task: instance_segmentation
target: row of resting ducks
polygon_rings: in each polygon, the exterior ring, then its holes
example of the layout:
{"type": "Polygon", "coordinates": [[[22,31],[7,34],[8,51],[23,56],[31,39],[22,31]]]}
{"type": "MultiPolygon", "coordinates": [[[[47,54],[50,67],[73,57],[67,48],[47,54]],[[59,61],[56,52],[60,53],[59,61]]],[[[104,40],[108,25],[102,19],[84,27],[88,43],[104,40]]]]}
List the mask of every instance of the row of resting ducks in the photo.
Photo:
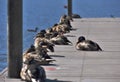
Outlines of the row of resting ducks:
{"type": "MultiPolygon", "coordinates": [[[[47,52],[54,52],[54,46],[57,45],[72,45],[72,42],[69,40],[68,39],[64,34],[69,32],[73,29],[71,25],[70,21],[74,21],[72,20],[70,20],[67,15],[65,15],[61,17],[60,20],[59,24],[56,24],[52,26],[52,27],[45,30],[41,30],[40,32],[36,34],[34,42],[35,43],[31,45],[30,48],[23,53],[23,65],[20,73],[21,79],[25,81],[36,82],[45,82],[46,78],[46,74],[44,68],[40,66],[46,64],[48,64],[53,61],[55,61],[54,59],[49,56],[47,52]]],[[[102,50],[98,44],[97,43],[90,40],[86,40],[84,36],[80,36],[78,39],[78,41],[76,41],[76,45],[75,46],[77,50],[96,51],[102,51],[102,50]]]]}

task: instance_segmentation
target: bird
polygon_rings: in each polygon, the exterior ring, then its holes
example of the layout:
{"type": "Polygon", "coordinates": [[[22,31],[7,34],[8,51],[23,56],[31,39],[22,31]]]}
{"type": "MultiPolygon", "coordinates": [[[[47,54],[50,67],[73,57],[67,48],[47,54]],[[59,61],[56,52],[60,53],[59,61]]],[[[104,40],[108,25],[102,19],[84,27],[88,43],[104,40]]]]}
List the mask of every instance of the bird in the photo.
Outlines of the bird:
{"type": "Polygon", "coordinates": [[[38,44],[42,46],[41,47],[45,48],[50,51],[53,52],[54,52],[54,46],[56,46],[52,43],[46,41],[42,41],[38,44]]]}
{"type": "Polygon", "coordinates": [[[77,50],[90,51],[102,51],[102,50],[99,45],[95,42],[91,40],[86,40],[84,36],[80,36],[78,39],[78,41],[76,43],[75,47],[77,50]]]}
{"type": "Polygon", "coordinates": [[[38,28],[37,26],[35,29],[27,29],[28,32],[37,32],[38,28]]]}
{"type": "Polygon", "coordinates": [[[22,67],[20,74],[21,79],[28,82],[45,82],[46,78],[46,73],[43,67],[41,67],[41,66],[38,61],[37,61],[33,58],[29,58],[29,59],[25,61],[22,67]]]}
{"type": "Polygon", "coordinates": [[[53,51],[54,53],[54,49],[52,44],[49,44],[42,42],[41,41],[39,45],[36,49],[35,46],[32,44],[29,49],[26,50],[23,54],[23,62],[26,62],[24,61],[31,59],[29,58],[33,58],[39,61],[39,63],[44,64],[48,64],[53,61],[56,61],[53,59],[47,54],[48,50],[46,49],[50,49],[52,53],[53,51]]]}
{"type": "Polygon", "coordinates": [[[50,41],[56,45],[72,45],[72,42],[68,40],[68,38],[67,37],[56,32],[56,33],[53,34],[50,40],[50,41]]]}

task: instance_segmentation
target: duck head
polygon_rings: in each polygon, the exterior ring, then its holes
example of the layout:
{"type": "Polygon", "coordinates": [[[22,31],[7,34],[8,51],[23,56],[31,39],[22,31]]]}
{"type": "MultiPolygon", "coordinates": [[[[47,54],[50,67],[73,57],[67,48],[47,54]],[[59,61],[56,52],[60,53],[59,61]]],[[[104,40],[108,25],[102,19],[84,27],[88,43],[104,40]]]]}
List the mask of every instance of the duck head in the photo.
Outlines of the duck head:
{"type": "Polygon", "coordinates": [[[46,33],[50,33],[53,32],[52,28],[47,28],[46,31],[46,33]]]}
{"type": "Polygon", "coordinates": [[[80,36],[78,39],[78,43],[79,42],[85,41],[85,37],[84,36],[80,36]]]}
{"type": "Polygon", "coordinates": [[[44,29],[39,32],[45,34],[46,33],[46,29],[45,31],[44,29]]]}

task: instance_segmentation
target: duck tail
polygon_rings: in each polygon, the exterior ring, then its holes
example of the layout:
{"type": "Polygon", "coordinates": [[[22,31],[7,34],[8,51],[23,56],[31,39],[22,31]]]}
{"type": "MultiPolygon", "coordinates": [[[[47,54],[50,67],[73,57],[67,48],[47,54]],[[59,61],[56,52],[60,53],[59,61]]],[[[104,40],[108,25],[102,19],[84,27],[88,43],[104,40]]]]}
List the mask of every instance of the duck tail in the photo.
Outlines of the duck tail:
{"type": "Polygon", "coordinates": [[[96,46],[98,46],[98,50],[101,51],[103,51],[101,47],[98,45],[96,46]]]}

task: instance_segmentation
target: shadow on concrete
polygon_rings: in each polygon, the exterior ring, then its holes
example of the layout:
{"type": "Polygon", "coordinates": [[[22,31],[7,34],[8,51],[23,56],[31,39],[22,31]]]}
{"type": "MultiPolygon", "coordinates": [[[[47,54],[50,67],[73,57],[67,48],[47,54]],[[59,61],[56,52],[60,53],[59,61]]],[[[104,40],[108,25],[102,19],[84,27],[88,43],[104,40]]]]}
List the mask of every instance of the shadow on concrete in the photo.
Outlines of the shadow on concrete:
{"type": "Polygon", "coordinates": [[[46,79],[46,82],[73,82],[71,81],[65,81],[54,79],[55,80],[46,79]]]}
{"type": "Polygon", "coordinates": [[[64,57],[66,56],[56,55],[49,55],[52,57],[64,57]]]}

